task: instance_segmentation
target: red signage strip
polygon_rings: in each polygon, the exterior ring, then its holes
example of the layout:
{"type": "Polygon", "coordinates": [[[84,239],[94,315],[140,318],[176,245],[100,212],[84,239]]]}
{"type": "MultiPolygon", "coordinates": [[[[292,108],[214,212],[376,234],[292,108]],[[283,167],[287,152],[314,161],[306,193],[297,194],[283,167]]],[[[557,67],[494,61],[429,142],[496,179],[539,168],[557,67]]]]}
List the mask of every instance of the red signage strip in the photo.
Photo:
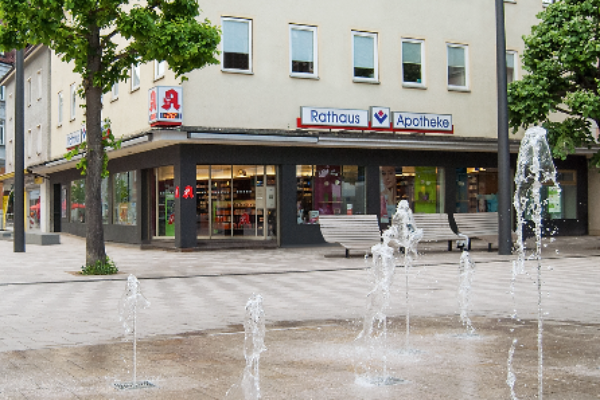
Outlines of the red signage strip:
{"type": "Polygon", "coordinates": [[[364,128],[358,127],[346,127],[334,126],[312,125],[303,125],[301,118],[297,118],[297,128],[302,129],[312,129],[325,130],[329,129],[334,130],[350,130],[363,131],[392,132],[400,132],[423,133],[431,133],[454,134],[454,127],[452,124],[452,131],[444,130],[429,130],[407,129],[381,128],[371,128],[371,122],[368,123],[368,127],[364,128]]]}

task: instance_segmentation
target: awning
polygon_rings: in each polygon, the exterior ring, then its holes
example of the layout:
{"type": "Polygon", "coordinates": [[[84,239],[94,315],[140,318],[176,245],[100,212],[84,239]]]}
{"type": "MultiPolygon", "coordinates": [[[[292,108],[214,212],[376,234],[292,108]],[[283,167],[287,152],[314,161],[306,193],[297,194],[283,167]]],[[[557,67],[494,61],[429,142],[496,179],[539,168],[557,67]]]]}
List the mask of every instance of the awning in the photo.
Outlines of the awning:
{"type": "MultiPolygon", "coordinates": [[[[0,182],[2,182],[8,179],[14,178],[15,172],[9,172],[11,173],[7,173],[0,175],[0,182]]],[[[26,170],[24,170],[24,175],[27,175],[28,173],[28,171],[26,170]]]]}

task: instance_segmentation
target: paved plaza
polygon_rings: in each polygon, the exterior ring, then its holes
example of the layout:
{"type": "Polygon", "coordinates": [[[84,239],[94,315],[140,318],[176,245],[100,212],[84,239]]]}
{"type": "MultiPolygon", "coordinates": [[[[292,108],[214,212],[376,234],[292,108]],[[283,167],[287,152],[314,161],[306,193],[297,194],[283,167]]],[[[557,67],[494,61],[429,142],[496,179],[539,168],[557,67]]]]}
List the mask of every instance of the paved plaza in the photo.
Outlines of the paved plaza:
{"type": "MultiPolygon", "coordinates": [[[[242,325],[246,300],[254,293],[262,295],[267,322],[266,350],[261,361],[263,399],[511,398],[506,381],[506,358],[513,337],[519,339],[515,356],[518,398],[533,398],[537,390],[535,342],[537,307],[536,263],[528,262],[528,275],[518,276],[513,297],[510,292],[513,257],[486,252],[486,244],[475,242],[471,255],[475,265],[471,314],[478,336],[465,338],[457,315],[458,251],[447,252],[445,243],[420,245],[415,267],[409,270],[411,329],[410,348],[405,345],[405,269],[398,266],[388,314],[391,318],[389,370],[406,382],[398,386],[364,388],[353,380],[358,357],[355,343],[370,286],[367,264],[361,255],[344,258],[342,248],[335,246],[207,251],[191,253],[140,249],[134,246],[107,244],[107,252],[122,272],[117,275],[88,277],[77,274],[85,258],[85,241],[79,238],[62,234],[60,246],[27,246],[27,253],[12,253],[12,242],[0,241],[0,398],[38,399],[119,398],[185,399],[225,398],[225,393],[240,377],[244,366],[242,325]],[[111,384],[129,379],[131,346],[119,321],[117,307],[129,273],[137,276],[150,307],[138,313],[138,376],[155,380],[157,388],[119,392],[111,384]],[[520,321],[510,320],[515,309],[520,321]]],[[[600,392],[600,323],[600,237],[558,238],[545,241],[543,252],[543,303],[547,328],[547,398],[592,399],[600,392]]]]}

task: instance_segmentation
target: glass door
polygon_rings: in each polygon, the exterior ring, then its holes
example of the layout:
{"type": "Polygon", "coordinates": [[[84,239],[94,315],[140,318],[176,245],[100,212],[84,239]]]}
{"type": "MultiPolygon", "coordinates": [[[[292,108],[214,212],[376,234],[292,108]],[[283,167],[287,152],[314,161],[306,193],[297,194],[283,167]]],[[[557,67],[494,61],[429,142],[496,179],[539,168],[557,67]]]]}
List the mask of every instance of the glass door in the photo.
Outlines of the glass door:
{"type": "Polygon", "coordinates": [[[233,187],[233,218],[232,222],[233,236],[239,236],[252,237],[257,236],[257,226],[256,219],[257,215],[256,208],[256,193],[257,167],[254,165],[233,165],[233,177],[232,181],[233,187]]]}
{"type": "Polygon", "coordinates": [[[174,237],[175,233],[175,197],[174,174],[174,166],[157,167],[154,172],[155,178],[154,186],[155,192],[153,208],[153,220],[155,223],[153,231],[154,237],[174,237]]]}
{"type": "Polygon", "coordinates": [[[232,165],[215,165],[211,167],[211,174],[210,185],[211,189],[210,194],[211,232],[211,237],[232,237],[232,195],[231,191],[232,185],[232,165]]]}

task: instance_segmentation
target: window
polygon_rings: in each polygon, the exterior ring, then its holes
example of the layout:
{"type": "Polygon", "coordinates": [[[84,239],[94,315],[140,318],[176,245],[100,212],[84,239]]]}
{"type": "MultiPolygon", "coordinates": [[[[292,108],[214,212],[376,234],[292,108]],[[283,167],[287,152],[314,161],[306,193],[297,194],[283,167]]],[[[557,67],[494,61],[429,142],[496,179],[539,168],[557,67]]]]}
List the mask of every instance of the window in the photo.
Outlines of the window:
{"type": "Polygon", "coordinates": [[[464,90],[468,89],[468,70],[467,66],[468,54],[468,46],[456,44],[447,44],[448,83],[448,88],[453,89],[464,90]]]}
{"type": "Polygon", "coordinates": [[[26,84],[26,94],[25,92],[27,104],[28,107],[31,106],[32,98],[32,83],[31,78],[28,78],[26,84]]]}
{"type": "Polygon", "coordinates": [[[310,26],[290,25],[290,76],[297,77],[317,77],[318,73],[317,66],[317,28],[310,26]]]}
{"type": "Polygon", "coordinates": [[[0,86],[0,101],[4,101],[5,99],[5,86],[0,86]]]}
{"type": "Polygon", "coordinates": [[[140,88],[140,63],[131,66],[131,91],[133,91],[140,88]]]}
{"type": "Polygon", "coordinates": [[[222,71],[247,72],[252,72],[252,20],[233,18],[222,18],[222,39],[223,43],[222,60],[222,71]]]}
{"type": "Polygon", "coordinates": [[[0,119],[0,145],[4,145],[5,141],[5,121],[4,119],[0,119]]]}
{"type": "Polygon", "coordinates": [[[406,39],[402,39],[402,74],[403,84],[407,86],[423,86],[425,85],[423,73],[423,62],[424,58],[423,54],[424,50],[424,43],[422,40],[406,39]]]}
{"type": "Polygon", "coordinates": [[[113,83],[111,90],[111,96],[113,101],[118,99],[119,95],[119,84],[118,82],[114,84],[113,83]]]}
{"type": "Polygon", "coordinates": [[[42,72],[43,71],[39,70],[37,72],[37,82],[38,90],[37,97],[37,101],[41,101],[42,97],[42,91],[43,87],[42,82],[42,72]]]}
{"type": "Polygon", "coordinates": [[[377,34],[373,33],[360,32],[352,31],[353,45],[353,76],[355,81],[362,82],[378,82],[378,63],[377,40],[377,34]]]}
{"type": "Polygon", "coordinates": [[[76,118],[77,96],[77,93],[75,84],[74,83],[70,85],[70,119],[73,120],[76,118]]]}
{"type": "Polygon", "coordinates": [[[109,190],[108,192],[109,177],[104,177],[106,178],[102,178],[101,185],[101,212],[102,220],[103,224],[109,224],[109,214],[110,210],[109,205],[109,190]]]}
{"type": "Polygon", "coordinates": [[[471,167],[456,168],[456,204],[455,213],[462,213],[493,212],[498,212],[498,170],[495,168],[471,167]]]}
{"type": "Polygon", "coordinates": [[[41,123],[36,126],[35,140],[36,152],[37,156],[39,156],[42,154],[43,134],[42,136],[43,131],[41,123]]]}
{"type": "Polygon", "coordinates": [[[75,223],[85,223],[85,179],[79,179],[71,182],[70,202],[70,222],[75,223]]]}
{"type": "Polygon", "coordinates": [[[297,224],[317,224],[319,215],[342,215],[365,214],[366,210],[365,173],[365,168],[360,166],[336,165],[297,165],[297,205],[297,224]]]}
{"type": "Polygon", "coordinates": [[[25,139],[26,153],[28,159],[33,157],[33,143],[32,130],[28,128],[25,139]]]}
{"type": "Polygon", "coordinates": [[[506,54],[507,79],[507,83],[510,83],[517,79],[516,73],[517,69],[516,70],[517,53],[514,51],[507,51],[506,54]]]}
{"type": "Polygon", "coordinates": [[[60,92],[58,92],[57,97],[58,97],[57,101],[58,107],[58,115],[57,122],[58,126],[62,126],[63,120],[63,95],[62,91],[60,92]]]}
{"type": "Polygon", "coordinates": [[[154,80],[164,77],[166,68],[166,61],[161,61],[155,60],[154,64],[155,66],[155,73],[154,80]]]}
{"type": "Polygon", "coordinates": [[[123,225],[136,225],[137,221],[136,204],[137,206],[137,177],[136,170],[114,174],[114,209],[113,220],[114,224],[123,225]]]}
{"type": "Polygon", "coordinates": [[[396,211],[396,208],[400,200],[407,200],[411,209],[414,213],[444,213],[444,203],[445,195],[444,191],[445,185],[445,172],[443,168],[428,166],[380,166],[380,217],[382,223],[389,223],[396,211]]]}

